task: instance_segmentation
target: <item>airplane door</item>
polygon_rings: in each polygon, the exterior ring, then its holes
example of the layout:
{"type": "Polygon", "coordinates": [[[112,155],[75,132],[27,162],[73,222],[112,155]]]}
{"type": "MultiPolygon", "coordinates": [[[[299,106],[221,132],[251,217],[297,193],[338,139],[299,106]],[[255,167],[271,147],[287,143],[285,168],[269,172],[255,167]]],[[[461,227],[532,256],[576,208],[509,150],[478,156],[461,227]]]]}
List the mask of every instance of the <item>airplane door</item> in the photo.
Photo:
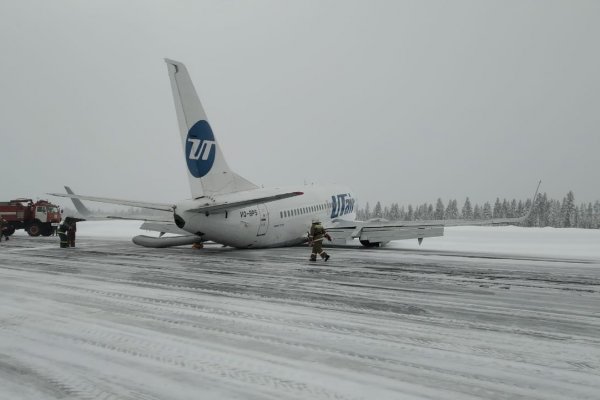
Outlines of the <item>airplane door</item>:
{"type": "Polygon", "coordinates": [[[268,219],[268,211],[265,205],[263,204],[259,204],[258,207],[259,225],[258,229],[257,236],[263,236],[266,234],[268,227],[269,220],[268,219]]]}

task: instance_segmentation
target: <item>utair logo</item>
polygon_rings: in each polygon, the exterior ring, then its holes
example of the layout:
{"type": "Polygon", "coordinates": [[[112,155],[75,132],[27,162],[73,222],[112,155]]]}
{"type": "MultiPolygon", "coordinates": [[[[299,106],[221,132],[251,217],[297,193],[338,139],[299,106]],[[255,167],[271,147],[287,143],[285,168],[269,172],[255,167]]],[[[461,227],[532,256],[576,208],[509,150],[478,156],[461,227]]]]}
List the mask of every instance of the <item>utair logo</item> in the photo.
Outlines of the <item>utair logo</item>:
{"type": "Polygon", "coordinates": [[[331,196],[332,202],[332,208],[331,217],[332,219],[353,212],[355,202],[350,193],[346,193],[344,194],[340,194],[331,196]]]}
{"type": "Polygon", "coordinates": [[[216,144],[212,130],[208,122],[204,120],[200,120],[192,126],[188,133],[185,148],[186,158],[188,169],[194,177],[200,178],[208,174],[212,167],[215,159],[216,151],[216,144]]]}

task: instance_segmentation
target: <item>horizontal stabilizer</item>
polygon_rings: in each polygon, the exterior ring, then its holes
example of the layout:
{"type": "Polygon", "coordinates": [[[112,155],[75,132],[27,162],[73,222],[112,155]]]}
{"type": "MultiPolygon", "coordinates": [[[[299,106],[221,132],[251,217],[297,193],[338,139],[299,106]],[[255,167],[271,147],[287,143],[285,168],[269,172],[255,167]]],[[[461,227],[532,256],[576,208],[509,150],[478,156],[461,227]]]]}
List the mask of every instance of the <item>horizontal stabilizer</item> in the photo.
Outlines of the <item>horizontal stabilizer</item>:
{"type": "Polygon", "coordinates": [[[104,203],[115,204],[119,205],[135,207],[158,210],[172,212],[173,210],[173,205],[161,203],[154,203],[135,201],[126,200],[110,198],[97,197],[80,195],[73,194],[55,193],[47,193],[52,196],[83,200],[104,203]]]}

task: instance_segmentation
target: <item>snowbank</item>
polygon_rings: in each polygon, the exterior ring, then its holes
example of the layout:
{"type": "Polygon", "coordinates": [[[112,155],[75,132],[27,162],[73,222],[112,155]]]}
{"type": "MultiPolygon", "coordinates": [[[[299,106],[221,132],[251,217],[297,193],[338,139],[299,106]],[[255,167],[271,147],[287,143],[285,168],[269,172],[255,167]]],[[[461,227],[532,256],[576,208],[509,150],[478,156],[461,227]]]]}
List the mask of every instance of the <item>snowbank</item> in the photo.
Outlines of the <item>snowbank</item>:
{"type": "MultiPolygon", "coordinates": [[[[420,247],[416,240],[393,241],[388,246],[397,248],[476,253],[487,253],[541,257],[573,258],[582,259],[600,259],[600,230],[592,230],[569,228],[526,228],[513,226],[501,227],[486,227],[464,226],[445,228],[445,236],[425,239],[420,247]]],[[[158,233],[138,229],[143,221],[114,221],[86,221],[77,224],[78,229],[77,234],[81,237],[128,238],[142,234],[153,236],[158,233]]],[[[20,230],[16,235],[25,235],[24,231],[20,230]]]]}
{"type": "Polygon", "coordinates": [[[500,227],[463,226],[446,228],[444,237],[429,238],[425,239],[420,247],[416,240],[398,241],[393,242],[388,246],[406,249],[418,249],[467,252],[482,252],[486,253],[568,258],[583,258],[600,259],[600,230],[596,230],[569,228],[528,228],[512,226],[500,227]]]}

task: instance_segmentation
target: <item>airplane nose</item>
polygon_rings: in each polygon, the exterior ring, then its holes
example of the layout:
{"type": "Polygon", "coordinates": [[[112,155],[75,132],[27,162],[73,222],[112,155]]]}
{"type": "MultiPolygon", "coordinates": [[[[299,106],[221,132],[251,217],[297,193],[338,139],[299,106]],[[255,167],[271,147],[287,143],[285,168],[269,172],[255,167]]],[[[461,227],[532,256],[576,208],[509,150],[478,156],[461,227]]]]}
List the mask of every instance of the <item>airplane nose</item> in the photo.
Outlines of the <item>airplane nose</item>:
{"type": "Polygon", "coordinates": [[[174,214],[174,220],[176,225],[182,230],[185,225],[185,220],[177,214],[174,214]]]}

